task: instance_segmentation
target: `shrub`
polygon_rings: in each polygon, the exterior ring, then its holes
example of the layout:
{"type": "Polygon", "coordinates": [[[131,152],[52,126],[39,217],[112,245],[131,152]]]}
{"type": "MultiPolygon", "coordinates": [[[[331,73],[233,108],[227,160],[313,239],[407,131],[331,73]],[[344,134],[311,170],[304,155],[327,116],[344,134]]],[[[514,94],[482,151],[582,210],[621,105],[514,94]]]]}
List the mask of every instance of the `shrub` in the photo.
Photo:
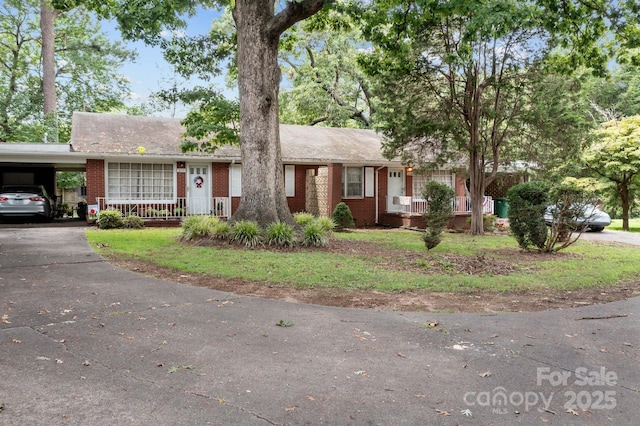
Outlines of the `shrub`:
{"type": "Polygon", "coordinates": [[[231,231],[231,227],[227,221],[220,220],[215,224],[213,228],[213,232],[212,236],[219,239],[226,239],[228,238],[231,231]]]}
{"type": "Polygon", "coordinates": [[[545,252],[555,252],[565,248],[574,243],[578,240],[585,228],[577,225],[577,223],[584,213],[587,205],[592,201],[589,197],[588,191],[578,185],[576,180],[567,179],[558,185],[554,186],[550,192],[551,204],[553,207],[549,209],[553,219],[551,224],[546,243],[542,250],[545,252]],[[573,234],[578,231],[577,237],[573,234]]]}
{"type": "Polygon", "coordinates": [[[316,223],[324,230],[327,235],[331,235],[331,234],[336,227],[336,224],[333,219],[325,216],[322,216],[315,219],[316,223]]]}
{"type": "Polygon", "coordinates": [[[315,220],[315,216],[313,214],[305,212],[298,212],[293,215],[295,221],[302,227],[303,227],[315,220]]]}
{"type": "Polygon", "coordinates": [[[182,240],[192,240],[196,238],[205,238],[213,235],[215,226],[219,223],[219,219],[211,216],[200,215],[196,216],[190,216],[185,218],[182,222],[182,240]]]}
{"type": "Polygon", "coordinates": [[[123,224],[124,228],[133,229],[140,229],[144,227],[144,220],[138,216],[136,215],[130,215],[126,217],[125,217],[123,221],[123,224]]]}
{"type": "Polygon", "coordinates": [[[98,228],[103,229],[109,229],[122,228],[124,225],[121,211],[111,210],[102,210],[98,215],[97,224],[98,228]]]}
{"type": "Polygon", "coordinates": [[[342,231],[346,229],[351,228],[355,226],[355,224],[352,213],[350,209],[346,203],[340,202],[335,206],[332,216],[333,220],[336,225],[335,229],[338,231],[342,231]]]}
{"type": "Polygon", "coordinates": [[[516,185],[508,190],[507,195],[509,206],[508,216],[510,228],[520,247],[524,250],[529,250],[532,246],[542,251],[545,246],[547,238],[547,227],[544,220],[544,214],[549,202],[549,185],[543,182],[533,181],[516,185]]]}
{"type": "Polygon", "coordinates": [[[434,181],[430,181],[424,187],[422,191],[423,198],[427,201],[427,208],[423,214],[423,218],[426,224],[426,229],[422,236],[425,245],[428,251],[437,246],[441,241],[441,236],[447,223],[453,216],[453,211],[452,200],[455,195],[454,191],[448,186],[442,183],[434,181]]]}
{"type": "Polygon", "coordinates": [[[293,247],[295,240],[294,230],[293,226],[286,223],[278,221],[271,224],[266,228],[265,233],[266,240],[269,245],[273,245],[279,247],[293,247]]]}
{"type": "Polygon", "coordinates": [[[185,212],[184,208],[178,207],[174,209],[174,216],[178,216],[179,217],[183,216],[185,212]]]}
{"type": "Polygon", "coordinates": [[[231,228],[231,241],[245,245],[245,247],[254,247],[261,244],[261,230],[256,221],[241,220],[234,223],[231,228]]]}
{"type": "Polygon", "coordinates": [[[149,208],[147,209],[146,209],[145,213],[147,217],[157,217],[159,212],[160,211],[154,208],[149,208]]]}
{"type": "Polygon", "coordinates": [[[302,245],[309,247],[323,247],[327,246],[329,241],[327,232],[323,228],[317,221],[313,221],[302,228],[302,245]]]}

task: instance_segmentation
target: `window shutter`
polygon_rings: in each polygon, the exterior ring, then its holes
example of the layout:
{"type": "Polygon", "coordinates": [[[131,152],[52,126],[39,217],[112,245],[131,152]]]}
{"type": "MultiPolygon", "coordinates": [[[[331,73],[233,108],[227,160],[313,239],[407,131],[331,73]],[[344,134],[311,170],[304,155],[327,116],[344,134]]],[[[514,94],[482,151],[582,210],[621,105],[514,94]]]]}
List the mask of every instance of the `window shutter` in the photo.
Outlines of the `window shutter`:
{"type": "Polygon", "coordinates": [[[365,167],[365,197],[373,197],[374,195],[374,168],[372,167],[365,167]]]}
{"type": "Polygon", "coordinates": [[[230,186],[229,192],[231,197],[240,197],[242,194],[241,164],[230,164],[229,182],[230,186]]]}
{"type": "Polygon", "coordinates": [[[285,165],[285,172],[284,176],[285,188],[285,193],[287,197],[295,197],[295,165],[285,165]]]}

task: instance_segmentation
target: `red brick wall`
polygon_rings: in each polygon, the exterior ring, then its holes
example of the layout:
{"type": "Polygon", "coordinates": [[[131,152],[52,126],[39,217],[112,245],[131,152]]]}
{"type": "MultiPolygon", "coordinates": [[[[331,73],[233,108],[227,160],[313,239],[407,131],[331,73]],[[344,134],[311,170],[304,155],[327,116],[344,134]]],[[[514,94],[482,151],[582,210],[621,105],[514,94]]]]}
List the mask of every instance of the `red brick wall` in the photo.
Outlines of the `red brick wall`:
{"type": "Polygon", "coordinates": [[[356,227],[363,227],[375,225],[375,197],[368,197],[360,199],[342,199],[349,207],[352,213],[356,227]]]}
{"type": "MultiPolygon", "coordinates": [[[[342,201],[349,206],[353,216],[356,227],[361,227],[372,226],[376,224],[376,199],[375,195],[371,197],[357,198],[342,198],[342,165],[337,165],[340,167],[334,167],[333,172],[330,164],[329,169],[329,193],[333,195],[334,199],[333,204],[330,198],[330,211],[332,212],[338,202],[342,201]]],[[[384,176],[380,175],[379,180],[385,183],[378,182],[381,187],[377,187],[379,205],[383,206],[386,199],[386,190],[387,186],[386,173],[385,169],[384,176]],[[380,191],[382,186],[385,192],[380,191]]],[[[375,194],[375,185],[376,181],[375,174],[381,171],[376,172],[374,167],[374,193],[375,194]]]]}
{"type": "Polygon", "coordinates": [[[291,212],[294,213],[305,211],[306,203],[306,176],[307,170],[312,169],[317,172],[318,166],[295,165],[295,193],[294,197],[287,197],[288,206],[291,212]]]}
{"type": "Polygon", "coordinates": [[[229,163],[212,163],[212,178],[213,180],[212,185],[213,191],[212,193],[214,197],[229,197],[229,163]]]}
{"type": "Polygon", "coordinates": [[[87,204],[97,204],[97,197],[105,197],[105,165],[104,160],[87,159],[86,168],[86,177],[87,197],[86,195],[87,204]]]}
{"type": "Polygon", "coordinates": [[[177,192],[176,196],[181,198],[186,197],[186,177],[185,162],[177,162],[176,165],[177,192]],[[177,169],[182,169],[182,171],[178,171],[177,169]]]}
{"type": "Polygon", "coordinates": [[[332,213],[336,206],[336,205],[342,201],[342,164],[338,163],[329,163],[328,166],[328,211],[332,213]]]}
{"type": "Polygon", "coordinates": [[[378,182],[377,192],[378,198],[378,223],[380,223],[380,219],[383,213],[385,213],[387,208],[386,199],[387,201],[388,187],[388,167],[383,168],[375,172],[378,182]]]}

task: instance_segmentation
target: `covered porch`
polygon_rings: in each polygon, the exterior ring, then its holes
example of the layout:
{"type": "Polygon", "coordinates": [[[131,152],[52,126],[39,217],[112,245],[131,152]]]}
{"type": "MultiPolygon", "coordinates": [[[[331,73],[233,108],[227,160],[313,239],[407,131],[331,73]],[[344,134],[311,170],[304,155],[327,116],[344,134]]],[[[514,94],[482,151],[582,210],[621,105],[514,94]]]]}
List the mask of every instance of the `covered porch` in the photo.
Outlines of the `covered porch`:
{"type": "MultiPolygon", "coordinates": [[[[390,206],[393,206],[380,215],[380,224],[395,227],[422,228],[426,226],[422,216],[427,206],[427,201],[419,197],[407,196],[392,197],[390,206]]],[[[469,197],[465,196],[455,196],[453,202],[454,217],[450,222],[449,227],[455,229],[468,228],[468,219],[471,215],[471,201],[469,197]]],[[[495,211],[493,198],[490,196],[483,197],[483,215],[493,215],[495,211]]]]}
{"type": "Polygon", "coordinates": [[[231,197],[179,197],[173,202],[154,202],[141,200],[136,202],[128,201],[109,200],[107,197],[96,197],[97,205],[88,205],[88,212],[90,216],[95,216],[98,212],[106,210],[113,210],[120,211],[124,217],[132,215],[136,215],[144,219],[155,220],[179,220],[191,215],[209,215],[227,219],[231,216],[231,197]],[[92,215],[92,208],[95,210],[92,215]]]}

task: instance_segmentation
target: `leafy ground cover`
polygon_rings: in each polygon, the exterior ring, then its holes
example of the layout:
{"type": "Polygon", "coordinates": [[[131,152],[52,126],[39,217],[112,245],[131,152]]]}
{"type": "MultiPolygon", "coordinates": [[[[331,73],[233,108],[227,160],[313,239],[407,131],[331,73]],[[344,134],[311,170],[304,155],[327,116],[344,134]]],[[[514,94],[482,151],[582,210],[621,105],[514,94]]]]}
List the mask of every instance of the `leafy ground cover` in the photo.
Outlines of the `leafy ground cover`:
{"type": "Polygon", "coordinates": [[[580,241],[566,251],[554,254],[526,253],[519,250],[515,239],[504,235],[474,237],[464,234],[445,234],[442,243],[428,253],[419,234],[413,231],[374,229],[335,234],[328,247],[276,249],[266,247],[248,250],[234,247],[220,240],[201,240],[187,243],[179,241],[179,229],[157,229],[137,230],[92,230],[86,233],[91,246],[111,262],[124,268],[167,280],[232,292],[238,294],[336,306],[384,309],[433,311],[532,311],[613,301],[640,294],[640,250],[617,245],[580,241]]]}

